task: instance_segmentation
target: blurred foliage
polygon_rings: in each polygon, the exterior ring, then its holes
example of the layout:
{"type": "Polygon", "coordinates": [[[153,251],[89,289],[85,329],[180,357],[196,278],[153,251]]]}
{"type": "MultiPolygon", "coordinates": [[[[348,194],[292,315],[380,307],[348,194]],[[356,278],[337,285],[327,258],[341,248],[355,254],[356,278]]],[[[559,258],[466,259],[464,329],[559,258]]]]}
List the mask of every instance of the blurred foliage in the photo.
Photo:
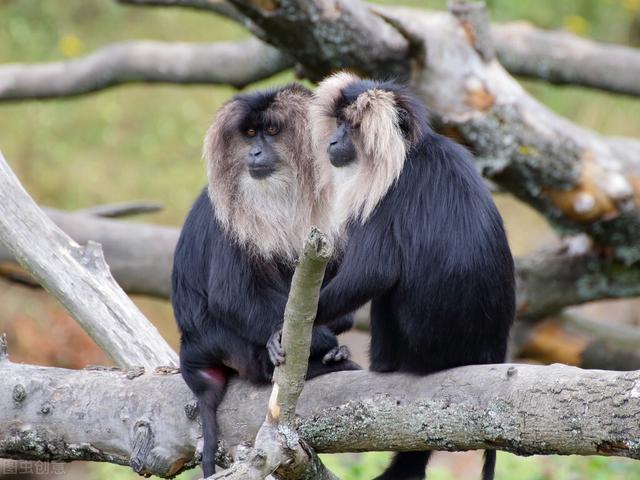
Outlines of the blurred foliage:
{"type": "MultiPolygon", "coordinates": [[[[206,178],[200,157],[201,141],[215,110],[235,92],[232,88],[205,86],[157,86],[134,85],[114,88],[80,98],[0,104],[0,147],[28,190],[39,203],[69,209],[133,199],[161,200],[167,210],[146,220],[179,225],[206,178]]],[[[111,42],[138,39],[205,42],[240,39],[248,35],[241,27],[211,14],[189,10],[123,7],[110,0],[0,0],[0,62],[37,62],[70,59],[93,51],[111,42]]],[[[526,20],[546,29],[563,29],[602,41],[640,45],[640,0],[487,0],[494,21],[526,20]]],[[[639,100],[576,88],[552,86],[528,80],[522,84],[546,105],[572,120],[605,133],[640,137],[640,104],[639,100]]],[[[640,462],[600,457],[538,457],[522,458],[499,453],[498,480],[618,480],[640,477],[640,462]]],[[[369,479],[382,470],[390,455],[382,453],[323,456],[332,470],[345,480],[369,479]]],[[[103,464],[92,465],[88,478],[138,479],[128,468],[103,464]]],[[[7,299],[19,297],[10,286],[2,297],[5,313],[21,311],[32,319],[51,317],[40,308],[10,310],[7,299]]],[[[79,366],[85,358],[57,359],[55,349],[39,346],[48,355],[28,361],[79,366]]],[[[444,9],[446,0],[385,0],[380,3],[444,9]]],[[[532,215],[510,221],[516,235],[531,236],[525,229],[532,215]]],[[[450,480],[454,476],[438,464],[430,472],[431,480],[450,480]]],[[[287,82],[293,75],[285,72],[261,85],[287,82]]],[[[145,302],[148,313],[168,309],[159,302],[145,302]]],[[[42,336],[22,331],[20,341],[42,336]]],[[[184,480],[198,477],[199,471],[191,471],[180,477],[184,480]]],[[[470,478],[478,478],[478,468],[474,468],[470,478]]],[[[22,307],[29,301],[20,298],[22,307]]],[[[25,324],[18,315],[14,320],[25,324]]],[[[149,315],[155,319],[163,315],[149,315]]]]}
{"type": "MultiPolygon", "coordinates": [[[[599,457],[545,457],[541,456],[521,457],[499,451],[496,472],[496,480],[627,480],[640,478],[640,462],[628,459],[599,457]]],[[[323,462],[340,480],[369,480],[382,472],[392,456],[385,452],[368,452],[361,454],[321,455],[323,462]]],[[[100,480],[108,478],[114,480],[134,480],[139,478],[130,468],[107,464],[95,464],[87,480],[100,480]]],[[[441,466],[428,467],[428,480],[461,480],[461,476],[452,474],[441,466]]],[[[178,475],[177,480],[194,480],[200,476],[197,469],[178,475]]],[[[474,462],[473,468],[469,468],[469,475],[463,477],[473,479],[479,478],[480,462],[474,462]]]]}
{"type": "MultiPolygon", "coordinates": [[[[232,88],[204,86],[155,86],[133,85],[108,90],[75,99],[0,104],[0,145],[12,166],[39,203],[70,209],[102,203],[141,198],[164,201],[168,209],[149,220],[164,223],[179,224],[205,178],[200,156],[201,140],[214,112],[233,92],[232,88]]],[[[211,14],[181,9],[139,8],[121,6],[112,1],[84,0],[67,0],[63,3],[40,0],[4,0],[0,6],[3,27],[0,31],[0,62],[27,62],[61,60],[90,52],[110,42],[145,38],[172,41],[209,41],[234,40],[247,36],[241,27],[211,14]]],[[[493,18],[498,21],[518,19],[528,20],[546,28],[569,28],[608,41],[625,42],[634,19],[639,13],[638,0],[534,0],[528,1],[490,0],[493,18]]],[[[536,82],[526,82],[524,86],[550,107],[576,121],[606,133],[640,136],[640,103],[626,98],[572,88],[559,88],[536,82]]],[[[434,8],[444,7],[445,0],[411,0],[402,4],[434,8]]],[[[292,78],[289,72],[263,83],[284,82],[292,78]]],[[[401,3],[387,0],[388,4],[401,3]]]]}

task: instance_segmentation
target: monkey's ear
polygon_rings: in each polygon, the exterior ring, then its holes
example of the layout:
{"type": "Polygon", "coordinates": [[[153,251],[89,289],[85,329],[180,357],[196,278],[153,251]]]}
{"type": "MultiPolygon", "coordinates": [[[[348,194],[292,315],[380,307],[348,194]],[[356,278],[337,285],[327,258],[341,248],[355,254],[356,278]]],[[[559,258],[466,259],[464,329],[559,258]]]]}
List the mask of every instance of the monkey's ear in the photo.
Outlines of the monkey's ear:
{"type": "Polygon", "coordinates": [[[424,134],[428,129],[428,114],[426,109],[422,103],[412,94],[405,90],[395,92],[396,111],[398,115],[399,125],[405,138],[412,144],[416,143],[424,134]]]}

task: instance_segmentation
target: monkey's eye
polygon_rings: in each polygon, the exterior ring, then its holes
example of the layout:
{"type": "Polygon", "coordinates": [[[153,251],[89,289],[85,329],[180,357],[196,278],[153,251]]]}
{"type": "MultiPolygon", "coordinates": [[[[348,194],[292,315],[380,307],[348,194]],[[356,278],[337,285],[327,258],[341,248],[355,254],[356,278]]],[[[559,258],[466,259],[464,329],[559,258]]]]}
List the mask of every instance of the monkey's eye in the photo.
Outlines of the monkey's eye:
{"type": "Polygon", "coordinates": [[[245,133],[249,137],[253,137],[255,136],[257,132],[255,128],[248,128],[245,133]]]}
{"type": "Polygon", "coordinates": [[[267,134],[273,136],[278,134],[280,130],[277,126],[271,125],[265,129],[265,130],[267,134]]]}

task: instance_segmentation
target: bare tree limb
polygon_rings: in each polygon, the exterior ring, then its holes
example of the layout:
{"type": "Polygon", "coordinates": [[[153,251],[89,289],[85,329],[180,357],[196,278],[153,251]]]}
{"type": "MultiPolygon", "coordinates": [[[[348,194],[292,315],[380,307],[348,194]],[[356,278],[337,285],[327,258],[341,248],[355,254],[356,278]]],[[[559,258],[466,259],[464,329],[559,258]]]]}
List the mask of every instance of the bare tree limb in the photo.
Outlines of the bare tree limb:
{"type": "Polygon", "coordinates": [[[245,19],[229,2],[222,0],[115,0],[120,4],[132,6],[147,6],[170,7],[179,7],[211,12],[231,19],[239,23],[243,23],[245,19]]]}
{"type": "Polygon", "coordinates": [[[150,213],[154,213],[162,210],[165,207],[160,203],[156,202],[134,201],[100,205],[78,210],[74,213],[79,213],[87,215],[108,218],[117,218],[150,213]]]}
{"type": "MultiPolygon", "coordinates": [[[[573,124],[540,104],[523,90],[517,82],[505,72],[497,62],[486,62],[476,51],[472,41],[459,19],[447,13],[425,13],[417,16],[415,10],[384,8],[384,12],[403,24],[408,31],[423,38],[425,45],[424,69],[415,71],[412,84],[429,106],[437,121],[459,135],[478,154],[486,176],[544,214],[553,224],[567,232],[585,232],[600,244],[610,246],[615,256],[628,264],[640,260],[640,182],[639,141],[626,140],[622,149],[619,140],[608,138],[573,124]]],[[[295,56],[295,45],[291,45],[289,52],[295,56]]]]}
{"type": "MultiPolygon", "coordinates": [[[[308,381],[298,403],[298,428],[306,442],[319,452],[332,453],[350,451],[431,449],[456,450],[495,448],[521,454],[552,454],[607,455],[640,458],[640,373],[584,370],[565,366],[494,365],[464,367],[424,377],[395,374],[377,374],[364,371],[335,373],[308,381]]],[[[134,465],[137,472],[168,476],[193,463],[199,431],[192,395],[178,374],[171,374],[106,371],[74,371],[17,364],[0,360],[0,457],[64,461],[84,459],[134,465]]],[[[263,420],[270,389],[256,389],[245,382],[233,381],[218,412],[224,446],[228,447],[252,440],[263,420]]]]}
{"type": "MultiPolygon", "coordinates": [[[[75,212],[71,213],[47,208],[44,210],[54,223],[78,243],[82,244],[93,241],[101,244],[112,275],[121,287],[130,294],[140,294],[169,299],[170,289],[170,279],[174,250],[180,233],[177,228],[100,218],[75,212]]],[[[6,265],[15,261],[11,252],[0,244],[0,265],[6,265]]]]}
{"type": "Polygon", "coordinates": [[[60,300],[71,314],[94,340],[118,365],[154,368],[158,365],[177,365],[177,355],[112,278],[99,244],[89,241],[86,246],[81,246],[71,239],[42,212],[25,191],[0,152],[0,240],[29,272],[51,293],[60,300]]]}
{"type": "MultiPolygon", "coordinates": [[[[65,80],[66,68],[71,65],[78,72],[82,72],[78,60],[84,60],[87,66],[92,56],[72,61],[38,65],[11,65],[0,68],[0,100],[13,100],[77,95],[127,82],[149,82],[227,84],[241,87],[270,76],[292,66],[292,62],[282,54],[265,46],[252,52],[248,52],[229,70],[228,64],[217,66],[217,51],[223,44],[192,46],[203,49],[193,54],[202,59],[214,59],[214,63],[189,62],[178,67],[172,65],[176,58],[186,57],[191,48],[189,44],[163,44],[156,42],[156,50],[167,50],[153,59],[159,67],[147,66],[141,71],[131,66],[136,60],[126,57],[126,44],[115,45],[99,51],[92,55],[118,53],[120,61],[108,65],[114,71],[104,79],[97,80],[100,74],[92,72],[79,73],[75,85],[69,85],[74,79],[65,80]],[[216,71],[202,67],[207,65],[216,65],[216,71]],[[51,87],[43,78],[54,81],[51,87]],[[264,54],[264,63],[259,62],[264,54]]],[[[549,32],[538,29],[524,22],[493,25],[490,32],[500,61],[510,73],[549,81],[553,83],[579,85],[638,96],[640,91],[635,80],[640,66],[640,54],[636,49],[586,40],[564,32],[549,32]]],[[[229,3],[221,0],[116,0],[122,4],[136,6],[181,7],[216,13],[243,25],[260,38],[270,40],[270,36],[229,3]]],[[[493,47],[483,23],[475,22],[483,12],[476,7],[468,20],[463,21],[464,27],[483,59],[493,56],[493,47]]],[[[402,31],[402,24],[394,25],[392,18],[383,15],[390,25],[396,28],[408,42],[411,58],[419,49],[412,34],[402,31]]],[[[358,70],[357,62],[341,61],[337,56],[330,68],[352,68],[358,70]]],[[[390,69],[385,67],[377,70],[360,70],[365,74],[375,76],[390,69]]],[[[398,77],[403,78],[407,73],[405,67],[394,67],[398,77]]],[[[374,5],[373,12],[380,13],[385,11],[374,5]]],[[[314,78],[319,75],[310,70],[309,77],[314,78]]],[[[424,15],[424,11],[414,10],[417,15],[424,15]]]]}
{"type": "Polygon", "coordinates": [[[493,25],[492,32],[499,60],[510,73],[521,76],[542,79],[552,83],[577,85],[636,96],[640,96],[640,51],[630,47],[596,42],[578,37],[567,32],[551,32],[538,29],[526,22],[493,25]]]}
{"type": "Polygon", "coordinates": [[[512,333],[514,353],[521,357],[530,358],[546,363],[561,363],[588,368],[595,368],[628,371],[640,369],[640,329],[630,325],[603,324],[579,317],[574,314],[564,314],[546,319],[541,322],[517,322],[512,333]]]}
{"type": "MultiPolygon", "coordinates": [[[[640,267],[634,265],[626,266],[602,252],[595,251],[583,236],[517,259],[516,266],[518,289],[518,316],[529,321],[543,318],[558,312],[566,307],[603,299],[632,297],[640,295],[640,267]]],[[[169,298],[171,269],[174,249],[180,233],[177,228],[99,218],[47,208],[45,212],[58,226],[77,242],[81,244],[91,241],[99,242],[103,247],[106,260],[116,281],[127,293],[148,295],[160,298],[169,298]]],[[[14,258],[10,251],[0,244],[0,275],[14,277],[23,282],[29,282],[28,278],[13,267],[14,258]]]]}
{"type": "Polygon", "coordinates": [[[517,299],[517,314],[520,319],[531,321],[541,319],[556,313],[569,306],[610,298],[626,298],[640,295],[640,267],[637,263],[628,266],[612,258],[607,253],[593,249],[584,235],[570,239],[561,245],[544,248],[535,253],[516,259],[517,299]]]}
{"type": "Polygon", "coordinates": [[[124,83],[135,82],[195,84],[225,84],[240,88],[257,81],[271,76],[291,66],[291,61],[277,50],[256,39],[251,39],[241,42],[229,42],[210,44],[175,43],[152,41],[133,41],[110,45],[84,57],[67,61],[38,64],[12,64],[0,65],[0,100],[50,98],[80,95],[124,83]]]}

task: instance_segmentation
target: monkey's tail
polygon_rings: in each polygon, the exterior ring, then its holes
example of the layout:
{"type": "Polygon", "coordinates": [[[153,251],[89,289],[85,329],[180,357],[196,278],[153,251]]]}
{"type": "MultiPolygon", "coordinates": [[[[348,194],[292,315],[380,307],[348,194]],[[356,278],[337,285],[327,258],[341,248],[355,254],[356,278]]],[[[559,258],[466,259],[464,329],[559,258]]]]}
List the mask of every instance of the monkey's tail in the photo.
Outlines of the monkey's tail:
{"type": "Polygon", "coordinates": [[[496,460],[496,450],[485,450],[484,455],[484,463],[482,473],[482,480],[492,480],[494,479],[496,460]]]}

